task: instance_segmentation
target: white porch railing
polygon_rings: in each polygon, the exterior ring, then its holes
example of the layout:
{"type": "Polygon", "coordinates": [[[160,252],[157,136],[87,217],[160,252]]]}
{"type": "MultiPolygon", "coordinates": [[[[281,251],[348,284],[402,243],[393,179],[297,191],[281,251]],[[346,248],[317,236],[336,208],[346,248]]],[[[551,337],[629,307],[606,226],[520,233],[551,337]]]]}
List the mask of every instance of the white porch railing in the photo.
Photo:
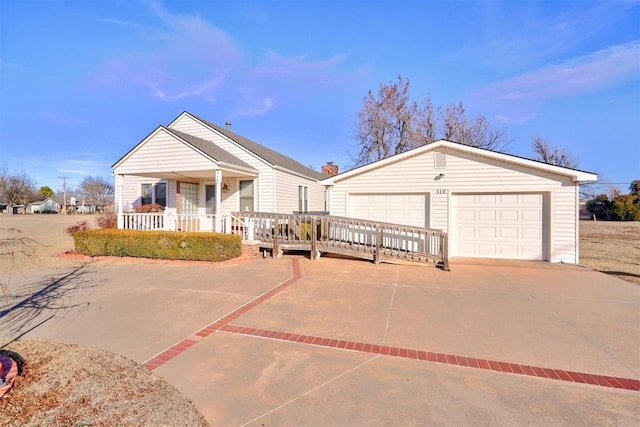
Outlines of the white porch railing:
{"type": "Polygon", "coordinates": [[[203,231],[208,232],[215,231],[216,215],[210,214],[174,214],[165,212],[163,213],[118,213],[118,228],[124,229],[145,230],[182,231],[195,232],[203,231]]]}
{"type": "Polygon", "coordinates": [[[439,230],[325,215],[297,214],[293,215],[266,213],[230,213],[223,215],[216,222],[216,215],[182,214],[164,213],[118,213],[118,227],[127,229],[150,230],[215,232],[218,222],[218,232],[240,235],[243,240],[259,240],[262,247],[272,248],[275,256],[280,256],[282,249],[299,250],[311,250],[311,259],[317,259],[321,252],[329,252],[370,259],[378,263],[384,260],[401,260],[418,262],[435,261],[442,265],[443,269],[448,270],[448,234],[439,230]]]}

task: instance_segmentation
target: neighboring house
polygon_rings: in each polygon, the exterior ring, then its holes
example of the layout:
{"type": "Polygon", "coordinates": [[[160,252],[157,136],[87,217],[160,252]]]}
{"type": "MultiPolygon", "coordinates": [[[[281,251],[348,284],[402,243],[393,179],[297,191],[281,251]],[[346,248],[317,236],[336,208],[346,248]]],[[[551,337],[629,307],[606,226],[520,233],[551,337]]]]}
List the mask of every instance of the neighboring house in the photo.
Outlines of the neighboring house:
{"type": "Polygon", "coordinates": [[[62,206],[50,198],[48,198],[43,201],[40,201],[29,204],[28,208],[30,213],[48,213],[53,212],[57,213],[62,206]]]}
{"type": "Polygon", "coordinates": [[[93,205],[85,205],[83,204],[76,207],[76,213],[81,214],[92,214],[96,212],[96,207],[93,205]]]}
{"type": "Polygon", "coordinates": [[[229,127],[223,128],[184,111],[167,126],[159,126],[112,166],[115,177],[115,201],[118,213],[134,211],[143,205],[159,204],[168,215],[177,218],[197,218],[199,230],[221,230],[221,216],[229,212],[254,211],[280,213],[325,211],[324,187],[318,182],[326,177],[288,157],[232,132],[229,127]]]}
{"type": "Polygon", "coordinates": [[[511,155],[442,140],[351,170],[322,181],[327,187],[328,210],[334,215],[439,229],[449,232],[449,255],[455,257],[468,257],[543,260],[554,262],[578,263],[579,257],[578,209],[579,205],[579,183],[597,180],[596,174],[551,165],[511,155]]]}

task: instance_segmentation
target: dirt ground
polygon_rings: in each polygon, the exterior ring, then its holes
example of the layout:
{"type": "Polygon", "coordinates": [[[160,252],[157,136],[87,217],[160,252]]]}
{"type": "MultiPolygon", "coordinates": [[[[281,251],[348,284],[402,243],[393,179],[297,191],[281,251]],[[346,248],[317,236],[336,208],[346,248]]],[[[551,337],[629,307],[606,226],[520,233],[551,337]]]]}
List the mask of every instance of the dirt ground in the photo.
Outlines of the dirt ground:
{"type": "Polygon", "coordinates": [[[640,284],[640,222],[580,221],[580,263],[585,266],[636,284],[640,284]]]}
{"type": "Polygon", "coordinates": [[[204,426],[209,425],[190,400],[185,399],[175,387],[131,360],[109,352],[68,344],[29,340],[20,340],[1,347],[1,352],[18,360],[22,370],[13,391],[0,400],[0,426],[38,426],[45,425],[78,426],[83,425],[106,426],[110,425],[131,426],[147,425],[151,426],[174,425],[204,426]]]}

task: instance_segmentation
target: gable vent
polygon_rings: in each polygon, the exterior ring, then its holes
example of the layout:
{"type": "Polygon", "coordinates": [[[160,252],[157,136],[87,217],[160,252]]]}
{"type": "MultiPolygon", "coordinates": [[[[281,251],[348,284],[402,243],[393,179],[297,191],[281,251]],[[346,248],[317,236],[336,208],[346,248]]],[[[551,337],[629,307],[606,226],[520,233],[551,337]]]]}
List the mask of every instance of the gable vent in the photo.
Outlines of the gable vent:
{"type": "Polygon", "coordinates": [[[447,158],[446,157],[446,153],[436,152],[434,154],[434,168],[437,169],[446,169],[446,162],[447,158]]]}

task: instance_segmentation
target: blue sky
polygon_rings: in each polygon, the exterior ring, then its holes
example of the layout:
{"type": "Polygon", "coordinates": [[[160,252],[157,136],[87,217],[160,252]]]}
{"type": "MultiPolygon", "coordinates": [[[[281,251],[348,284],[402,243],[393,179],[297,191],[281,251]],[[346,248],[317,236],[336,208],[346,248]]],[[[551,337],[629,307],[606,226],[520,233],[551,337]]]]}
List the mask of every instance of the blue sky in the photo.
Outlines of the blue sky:
{"type": "Polygon", "coordinates": [[[389,1],[66,1],[0,0],[0,162],[11,171],[25,171],[37,180],[37,184],[61,190],[60,176],[69,176],[68,184],[74,188],[86,175],[111,177],[110,166],[160,124],[167,124],[184,109],[221,125],[230,120],[234,131],[318,169],[328,160],[345,170],[351,163],[350,155],[354,152],[353,119],[368,91],[401,76],[410,79],[412,96],[418,100],[430,94],[435,105],[463,102],[469,112],[486,116],[492,123],[505,127],[513,142],[506,148],[509,153],[532,158],[531,137],[538,133],[554,145],[567,149],[581,169],[598,173],[604,181],[618,183],[625,192],[632,179],[640,179],[640,5],[639,1],[575,2],[491,1],[487,2],[389,1]]]}

